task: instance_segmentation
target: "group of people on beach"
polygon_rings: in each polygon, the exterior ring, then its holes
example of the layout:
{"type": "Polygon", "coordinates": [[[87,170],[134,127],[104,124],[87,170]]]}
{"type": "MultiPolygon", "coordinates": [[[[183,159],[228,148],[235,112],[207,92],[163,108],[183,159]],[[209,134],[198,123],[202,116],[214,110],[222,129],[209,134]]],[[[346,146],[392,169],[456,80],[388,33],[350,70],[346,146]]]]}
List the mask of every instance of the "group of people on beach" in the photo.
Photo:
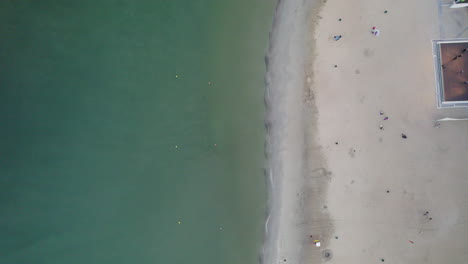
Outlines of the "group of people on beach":
{"type": "MultiPolygon", "coordinates": [[[[373,34],[375,36],[379,36],[381,31],[374,26],[371,29],[371,34],[373,34]]],[[[332,38],[336,41],[340,40],[342,37],[342,35],[336,35],[332,38]]],[[[459,57],[463,56],[463,52],[464,54],[468,49],[463,49],[462,52],[462,54],[454,58],[453,60],[455,60],[459,57]]],[[[408,138],[406,134],[402,133],[401,136],[403,139],[407,139],[408,138]]],[[[384,126],[381,124],[380,123],[379,128],[380,130],[384,130],[384,126]]],[[[387,120],[390,118],[387,116],[385,116],[383,120],[387,120]]],[[[384,114],[381,110],[379,115],[383,115],[384,114]]],[[[386,10],[383,12],[386,14],[389,12],[386,10]]],[[[340,18],[337,20],[340,22],[343,20],[340,18]]],[[[335,68],[337,68],[337,65],[334,65],[335,68]]],[[[464,83],[468,84],[468,81],[464,83]]],[[[336,144],[338,144],[337,141],[336,144]]],[[[444,68],[444,65],[443,66],[444,68]]]]}
{"type": "Polygon", "coordinates": [[[432,217],[429,217],[429,211],[426,211],[424,214],[424,216],[427,216],[429,221],[433,220],[432,219],[432,217]]]}
{"type": "MultiPolygon", "coordinates": [[[[371,32],[373,35],[378,36],[380,35],[380,30],[378,29],[374,26],[373,28],[372,26],[371,32]]],[[[333,37],[335,41],[337,41],[341,39],[342,37],[342,35],[336,35],[333,37]]],[[[389,12],[386,10],[383,12],[386,14],[389,12]]],[[[337,20],[340,22],[343,20],[340,18],[337,20]]],[[[464,2],[466,0],[459,0],[464,2]]]]}

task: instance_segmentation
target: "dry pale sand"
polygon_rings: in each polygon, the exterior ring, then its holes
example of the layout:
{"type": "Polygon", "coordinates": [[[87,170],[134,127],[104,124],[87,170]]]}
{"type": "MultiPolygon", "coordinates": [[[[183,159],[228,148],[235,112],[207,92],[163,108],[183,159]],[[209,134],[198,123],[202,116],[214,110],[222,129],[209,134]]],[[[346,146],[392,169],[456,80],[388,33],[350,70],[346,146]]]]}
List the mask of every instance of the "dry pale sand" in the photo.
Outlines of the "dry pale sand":
{"type": "Polygon", "coordinates": [[[468,121],[445,122],[438,128],[434,126],[435,120],[444,117],[468,117],[468,109],[436,109],[434,72],[431,39],[468,37],[467,9],[449,10],[436,0],[394,0],[390,1],[358,0],[347,1],[337,0],[312,1],[308,0],[284,0],[279,3],[271,36],[271,44],[267,57],[266,93],[267,115],[267,174],[271,184],[266,239],[262,257],[263,263],[383,263],[468,263],[468,121]],[[369,32],[374,25],[381,30],[380,36],[374,36],[369,32]],[[313,245],[313,239],[321,240],[320,248],[313,245]],[[334,42],[333,35],[343,35],[342,39],[334,42]]]}
{"type": "Polygon", "coordinates": [[[434,70],[431,43],[432,39],[468,36],[465,27],[468,23],[467,10],[448,10],[438,1],[416,0],[411,1],[401,0],[390,1],[358,0],[348,1],[328,0],[323,7],[315,36],[316,40],[312,87],[318,112],[318,130],[317,139],[326,170],[331,172],[326,201],[331,222],[334,227],[332,236],[324,237],[326,247],[334,254],[328,263],[380,263],[383,259],[385,263],[468,263],[468,121],[445,122],[438,128],[434,127],[434,120],[443,117],[468,117],[467,109],[436,110],[434,70]],[[380,36],[374,36],[369,32],[374,25],[381,30],[380,36]],[[333,41],[332,36],[341,34],[343,38],[338,41],[333,41]],[[458,17],[462,23],[453,23],[454,17],[458,17]],[[402,132],[407,135],[407,140],[401,137],[402,132]]]}

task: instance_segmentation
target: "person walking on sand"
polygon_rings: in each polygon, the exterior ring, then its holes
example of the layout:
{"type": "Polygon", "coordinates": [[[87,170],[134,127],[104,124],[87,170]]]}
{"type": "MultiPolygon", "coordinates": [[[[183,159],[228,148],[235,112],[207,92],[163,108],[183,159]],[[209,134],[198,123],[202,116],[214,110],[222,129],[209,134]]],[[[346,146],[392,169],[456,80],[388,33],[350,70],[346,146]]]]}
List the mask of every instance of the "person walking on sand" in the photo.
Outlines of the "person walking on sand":
{"type": "Polygon", "coordinates": [[[335,37],[334,35],[334,40],[337,41],[341,39],[342,37],[342,35],[336,35],[335,37]]]}
{"type": "Polygon", "coordinates": [[[378,28],[377,30],[375,26],[373,27],[372,28],[371,33],[376,36],[379,36],[380,35],[380,31],[378,28]]]}

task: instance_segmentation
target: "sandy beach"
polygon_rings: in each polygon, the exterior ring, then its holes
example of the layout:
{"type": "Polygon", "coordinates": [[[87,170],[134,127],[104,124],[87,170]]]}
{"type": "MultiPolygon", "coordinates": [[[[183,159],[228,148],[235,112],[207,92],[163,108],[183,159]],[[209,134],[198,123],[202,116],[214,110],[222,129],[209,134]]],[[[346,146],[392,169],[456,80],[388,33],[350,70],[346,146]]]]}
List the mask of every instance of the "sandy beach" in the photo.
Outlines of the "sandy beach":
{"type": "Polygon", "coordinates": [[[279,2],[267,56],[266,94],[267,114],[267,175],[270,183],[269,208],[265,245],[262,256],[262,263],[465,263],[468,256],[468,131],[468,121],[441,122],[440,126],[435,126],[435,120],[446,117],[468,118],[467,108],[447,109],[436,109],[434,70],[431,39],[468,37],[466,9],[449,9],[443,5],[450,1],[388,1],[384,3],[370,0],[342,1],[332,0],[320,2],[292,0],[279,2]],[[378,36],[371,33],[373,26],[380,31],[378,36]],[[314,240],[320,240],[320,248],[314,245],[314,240]],[[342,35],[337,42],[333,37],[342,35]]]}

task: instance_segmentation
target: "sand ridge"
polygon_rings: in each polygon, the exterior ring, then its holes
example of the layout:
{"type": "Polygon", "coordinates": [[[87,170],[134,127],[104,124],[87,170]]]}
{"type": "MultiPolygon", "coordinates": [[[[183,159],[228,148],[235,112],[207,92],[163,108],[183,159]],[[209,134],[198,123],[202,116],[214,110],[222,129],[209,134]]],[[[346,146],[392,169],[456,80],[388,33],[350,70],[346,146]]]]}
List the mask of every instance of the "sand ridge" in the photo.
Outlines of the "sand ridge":
{"type": "MultiPolygon", "coordinates": [[[[315,146],[313,135],[316,113],[310,88],[311,82],[312,52],[310,48],[313,44],[314,14],[318,13],[321,2],[302,0],[279,1],[270,38],[270,46],[266,58],[267,72],[265,77],[266,83],[265,101],[267,110],[266,121],[267,134],[266,151],[267,160],[266,174],[269,185],[269,200],[265,241],[260,263],[302,263],[309,258],[310,244],[313,240],[331,236],[330,228],[323,228],[328,218],[324,199],[329,176],[319,161],[320,157],[317,151],[312,150],[315,146]],[[317,226],[318,221],[324,221],[317,226]]],[[[321,253],[319,248],[313,255],[315,259],[320,259],[321,253]]]]}

